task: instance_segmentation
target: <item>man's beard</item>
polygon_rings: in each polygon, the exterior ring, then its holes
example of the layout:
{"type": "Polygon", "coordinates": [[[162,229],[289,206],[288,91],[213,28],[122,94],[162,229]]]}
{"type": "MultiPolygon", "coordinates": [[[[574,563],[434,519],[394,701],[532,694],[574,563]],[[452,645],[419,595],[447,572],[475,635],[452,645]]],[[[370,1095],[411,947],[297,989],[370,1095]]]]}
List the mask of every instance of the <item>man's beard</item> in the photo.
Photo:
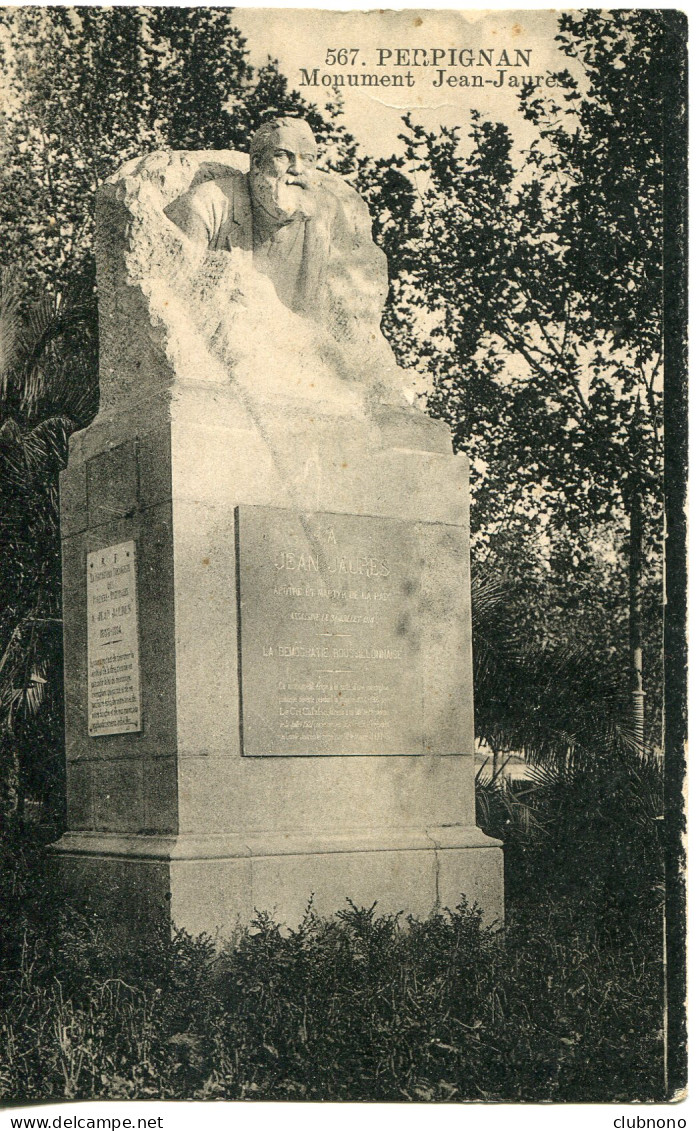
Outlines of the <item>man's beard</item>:
{"type": "Polygon", "coordinates": [[[316,190],[314,180],[307,176],[291,176],[285,175],[278,177],[253,169],[250,174],[251,180],[252,196],[255,202],[276,219],[285,222],[300,219],[305,220],[313,216],[316,209],[316,190]]]}

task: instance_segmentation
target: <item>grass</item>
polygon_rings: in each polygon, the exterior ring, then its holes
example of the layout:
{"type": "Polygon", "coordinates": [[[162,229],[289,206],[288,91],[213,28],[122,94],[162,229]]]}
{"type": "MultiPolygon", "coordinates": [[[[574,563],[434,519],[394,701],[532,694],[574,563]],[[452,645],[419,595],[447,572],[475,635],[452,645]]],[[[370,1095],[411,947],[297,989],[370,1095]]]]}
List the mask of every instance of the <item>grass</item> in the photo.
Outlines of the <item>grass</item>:
{"type": "Polygon", "coordinates": [[[49,901],[39,842],[22,833],[4,840],[2,1018],[0,1025],[0,1095],[6,1103],[95,1098],[450,1101],[464,1100],[597,1102],[663,1099],[660,847],[655,821],[637,819],[646,794],[623,781],[606,802],[614,817],[607,823],[597,805],[598,781],[573,779],[554,789],[564,791],[563,819],[550,820],[559,805],[553,789],[539,788],[522,821],[514,815],[521,802],[496,783],[486,796],[488,823],[506,831],[509,904],[506,931],[496,934],[482,927],[479,911],[465,904],[420,921],[348,905],[332,919],[318,919],[309,908],[301,928],[287,935],[263,915],[218,953],[206,937],[151,938],[124,955],[97,924],[49,901]],[[558,851],[574,827],[585,830],[582,851],[558,851]]]}

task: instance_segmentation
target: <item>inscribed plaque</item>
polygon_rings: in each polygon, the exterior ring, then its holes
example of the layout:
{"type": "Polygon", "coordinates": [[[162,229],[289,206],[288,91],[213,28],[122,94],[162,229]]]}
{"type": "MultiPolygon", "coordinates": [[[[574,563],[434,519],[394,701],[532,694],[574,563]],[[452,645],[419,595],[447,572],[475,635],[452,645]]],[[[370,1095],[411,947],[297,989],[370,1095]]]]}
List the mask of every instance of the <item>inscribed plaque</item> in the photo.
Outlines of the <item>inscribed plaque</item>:
{"type": "Polygon", "coordinates": [[[238,513],[240,636],[240,677],[242,708],[242,742],[244,755],[406,755],[423,753],[422,674],[418,609],[421,564],[416,525],[386,518],[323,513],[304,514],[269,507],[239,506],[238,513]]]}
{"type": "Polygon", "coordinates": [[[135,542],[129,541],[89,553],[87,560],[87,605],[88,627],[87,639],[88,685],[88,732],[90,737],[135,732],[141,730],[140,673],[137,617],[135,542]]]}

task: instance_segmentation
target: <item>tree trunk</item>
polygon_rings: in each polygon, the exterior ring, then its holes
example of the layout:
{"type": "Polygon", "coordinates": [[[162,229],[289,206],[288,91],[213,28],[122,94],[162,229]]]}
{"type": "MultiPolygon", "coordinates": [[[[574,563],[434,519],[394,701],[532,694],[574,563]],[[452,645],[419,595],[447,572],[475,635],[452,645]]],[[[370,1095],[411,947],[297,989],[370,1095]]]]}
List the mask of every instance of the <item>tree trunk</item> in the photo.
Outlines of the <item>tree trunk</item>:
{"type": "Polygon", "coordinates": [[[644,748],[644,702],[643,679],[642,622],[641,596],[640,591],[641,581],[643,530],[642,501],[639,486],[635,485],[632,492],[630,510],[629,555],[629,638],[630,660],[631,716],[632,733],[637,747],[642,752],[644,748]]]}

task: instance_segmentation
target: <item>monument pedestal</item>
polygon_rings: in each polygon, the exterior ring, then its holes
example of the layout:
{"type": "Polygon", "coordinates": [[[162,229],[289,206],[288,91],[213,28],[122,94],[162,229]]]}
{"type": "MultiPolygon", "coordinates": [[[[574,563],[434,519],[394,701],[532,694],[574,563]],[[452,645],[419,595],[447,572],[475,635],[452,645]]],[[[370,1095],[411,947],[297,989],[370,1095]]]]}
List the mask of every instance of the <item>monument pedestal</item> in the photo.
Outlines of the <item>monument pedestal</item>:
{"type": "Polygon", "coordinates": [[[100,332],[100,413],[90,426],[72,437],[68,467],[61,477],[68,830],[53,850],[66,886],[128,933],[144,922],[224,934],[260,910],[294,926],[313,897],[315,910],[327,915],[352,902],[423,915],[466,898],[481,905],[489,922],[502,919],[502,849],[475,827],[467,460],[452,454],[448,428],[409,408],[397,385],[405,379],[379,329],[387,262],[371,240],[369,213],[355,192],[334,174],[318,174],[316,239],[305,233],[319,317],[299,316],[279,301],[270,279],[253,268],[246,156],[223,152],[152,155],[129,162],[99,190],[96,221],[100,332]],[[223,253],[196,246],[167,217],[192,188],[209,178],[221,178],[238,229],[223,253]]]}
{"type": "Polygon", "coordinates": [[[466,898],[481,905],[489,921],[502,920],[502,850],[475,826],[466,459],[451,454],[444,426],[391,409],[388,429],[367,415],[314,403],[310,425],[305,401],[252,399],[238,389],[181,384],[103,414],[73,440],[69,465],[61,480],[69,830],[55,848],[66,886],[126,925],[154,919],[193,931],[224,932],[262,909],[295,926],[309,902],[324,915],[352,902],[421,915],[466,898]],[[89,646],[89,630],[118,634],[131,603],[137,621],[137,679],[129,685],[126,674],[88,679],[88,665],[100,674],[99,638],[89,646]],[[128,545],[135,547],[134,592],[124,591],[123,571],[90,587],[88,567],[128,545]],[[131,709],[137,691],[139,702],[132,733],[108,733],[115,712],[131,709]]]}
{"type": "Polygon", "coordinates": [[[424,918],[437,908],[455,908],[464,894],[471,905],[481,906],[487,923],[502,923],[502,866],[500,849],[477,828],[421,829],[366,834],[346,833],[322,837],[282,835],[244,838],[238,836],[166,837],[68,832],[59,844],[61,877],[75,901],[107,917],[116,930],[127,936],[147,925],[156,931],[181,926],[194,935],[203,932],[224,939],[239,924],[248,925],[259,911],[268,911],[280,925],[297,926],[311,902],[312,912],[328,916],[345,907],[348,898],[357,906],[376,906],[379,914],[404,912],[424,918]]]}

